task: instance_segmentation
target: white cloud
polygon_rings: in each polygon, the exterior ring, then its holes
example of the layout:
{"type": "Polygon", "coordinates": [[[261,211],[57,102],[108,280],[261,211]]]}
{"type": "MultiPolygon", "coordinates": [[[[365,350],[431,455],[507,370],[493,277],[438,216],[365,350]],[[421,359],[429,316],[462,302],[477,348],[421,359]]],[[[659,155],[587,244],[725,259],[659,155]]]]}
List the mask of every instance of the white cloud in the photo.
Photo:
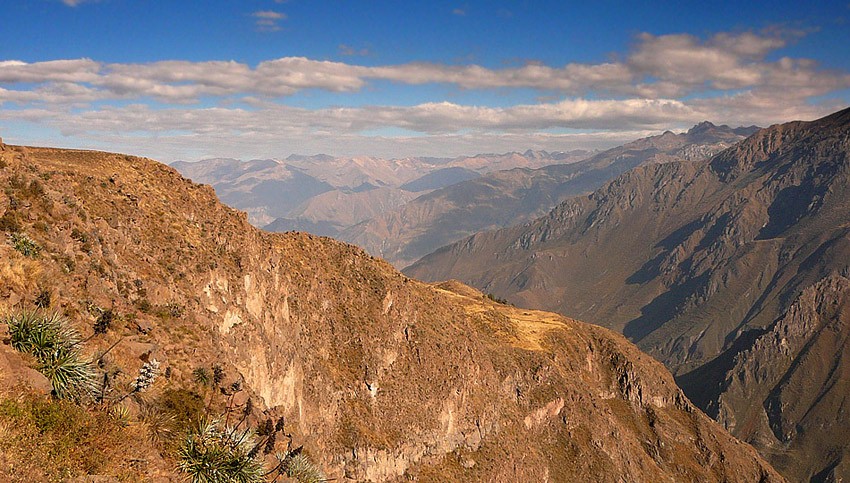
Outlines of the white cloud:
{"type": "MultiPolygon", "coordinates": [[[[820,68],[812,59],[788,58],[766,59],[802,34],[777,30],[764,32],[720,33],[703,40],[691,35],[638,35],[632,50],[617,61],[550,66],[538,64],[496,69],[475,65],[452,65],[416,62],[404,64],[369,66],[299,57],[272,59],[253,66],[233,61],[166,61],[138,64],[103,63],[87,58],[28,63],[17,60],[0,61],[0,119],[10,123],[18,119],[59,130],[78,139],[130,139],[134,146],[148,146],[146,139],[169,139],[168,146],[188,146],[189,140],[224,149],[254,149],[292,144],[288,152],[297,151],[343,153],[359,147],[367,154],[405,145],[454,155],[477,143],[526,142],[515,149],[570,140],[591,139],[573,134],[551,134],[567,130],[594,130],[599,140],[618,137],[616,133],[681,128],[703,120],[732,124],[769,124],[790,119],[812,119],[840,107],[841,100],[824,101],[829,95],[850,87],[850,73],[820,68]],[[284,106],[287,97],[306,89],[355,94],[377,79],[414,87],[420,84],[439,83],[466,90],[530,88],[555,101],[499,107],[465,105],[437,100],[412,106],[386,105],[316,109],[284,106]],[[373,133],[400,130],[411,135],[377,137],[373,133]],[[202,100],[215,106],[201,109],[186,105],[202,100]],[[115,99],[136,104],[122,107],[108,106],[115,99]],[[148,106],[150,98],[166,104],[167,108],[148,106]]],[[[252,14],[258,21],[277,22],[287,17],[275,11],[259,11],[252,14]]],[[[340,44],[340,53],[359,53],[353,48],[340,44]]],[[[494,150],[480,144],[479,151],[494,150]]]]}
{"type": "Polygon", "coordinates": [[[278,20],[286,18],[284,14],[278,12],[272,11],[257,11],[252,14],[253,17],[265,19],[278,20]]]}
{"type": "MultiPolygon", "coordinates": [[[[467,89],[530,88],[557,92],[568,96],[605,95],[661,99],[691,95],[713,90],[763,89],[793,91],[803,90],[807,96],[818,95],[850,86],[850,74],[819,69],[811,60],[784,58],[775,62],[765,61],[765,55],[787,44],[785,38],[772,34],[743,33],[739,34],[718,34],[704,42],[691,35],[639,35],[634,49],[623,61],[592,64],[572,63],[559,67],[535,64],[512,68],[493,69],[475,65],[460,66],[431,63],[412,63],[369,67],[340,62],[322,61],[299,57],[287,57],[263,62],[253,68],[245,64],[229,61],[209,62],[168,61],[143,64],[107,64],[88,59],[61,60],[28,64],[17,61],[0,62],[0,84],[66,82],[85,84],[102,91],[104,98],[150,96],[169,102],[194,102],[200,97],[242,95],[283,97],[304,89],[322,89],[335,92],[360,91],[370,80],[386,80],[409,85],[444,83],[467,89]]],[[[270,10],[254,13],[261,20],[275,22],[284,15],[270,10]]],[[[369,52],[340,45],[342,54],[369,52]]]]}
{"type": "Polygon", "coordinates": [[[349,45],[345,44],[341,44],[338,46],[339,54],[343,56],[365,56],[370,54],[369,48],[364,47],[359,49],[349,45]]]}

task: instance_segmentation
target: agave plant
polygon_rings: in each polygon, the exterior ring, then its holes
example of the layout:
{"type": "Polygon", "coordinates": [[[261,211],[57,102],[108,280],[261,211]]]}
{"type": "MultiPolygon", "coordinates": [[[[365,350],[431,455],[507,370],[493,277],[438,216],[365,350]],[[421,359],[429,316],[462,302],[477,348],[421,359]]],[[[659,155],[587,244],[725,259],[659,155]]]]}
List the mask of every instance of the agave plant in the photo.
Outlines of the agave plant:
{"type": "Polygon", "coordinates": [[[9,327],[10,336],[12,345],[16,350],[32,354],[39,363],[38,370],[51,381],[55,395],[60,398],[71,399],[82,399],[92,394],[97,385],[97,374],[95,366],[92,362],[84,359],[79,350],[80,340],[79,334],[58,314],[44,315],[38,312],[24,312],[7,317],[5,321],[9,327]]]}
{"type": "Polygon", "coordinates": [[[26,311],[7,317],[6,322],[9,327],[12,345],[16,350],[32,354],[39,360],[46,358],[57,351],[71,350],[80,343],[80,338],[78,333],[64,322],[61,316],[55,313],[48,315],[44,315],[37,311],[26,311]]]}
{"type": "Polygon", "coordinates": [[[109,409],[108,413],[120,426],[125,427],[130,424],[130,411],[128,407],[124,405],[116,405],[109,409]]]}
{"type": "Polygon", "coordinates": [[[214,419],[201,422],[185,439],[178,450],[178,468],[187,474],[193,483],[222,483],[226,482],[251,483],[263,481],[265,474],[264,467],[257,457],[257,438],[251,429],[241,429],[223,426],[219,420],[214,419]]]}
{"type": "Polygon", "coordinates": [[[327,481],[322,473],[310,460],[304,453],[299,453],[295,455],[286,457],[283,461],[286,476],[293,479],[299,483],[321,483],[327,481]]]}
{"type": "Polygon", "coordinates": [[[97,374],[94,364],[87,360],[83,359],[77,351],[65,351],[59,350],[51,357],[41,362],[38,368],[52,383],[54,393],[60,398],[77,400],[86,398],[95,392],[97,388],[97,374]]]}
{"type": "Polygon", "coordinates": [[[173,438],[176,431],[177,420],[174,414],[164,410],[156,405],[146,404],[142,404],[140,414],[140,418],[147,428],[151,440],[155,442],[160,442],[169,441],[173,438]]]}

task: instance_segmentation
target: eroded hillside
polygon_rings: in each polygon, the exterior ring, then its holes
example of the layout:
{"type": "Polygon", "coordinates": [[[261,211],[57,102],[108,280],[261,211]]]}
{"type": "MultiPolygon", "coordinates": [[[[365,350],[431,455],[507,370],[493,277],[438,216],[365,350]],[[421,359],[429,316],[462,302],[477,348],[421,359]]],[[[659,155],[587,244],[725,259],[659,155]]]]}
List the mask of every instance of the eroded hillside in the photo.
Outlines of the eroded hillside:
{"type": "MultiPolygon", "coordinates": [[[[299,440],[332,478],[381,481],[413,479],[428,480],[562,481],[683,480],[774,481],[782,480],[750,447],[735,440],[690,404],[661,365],[612,332],[555,315],[503,306],[460,284],[428,285],[409,279],[355,247],[304,234],[268,234],[250,227],[244,214],[220,205],[209,187],[190,183],[170,168],[150,160],[108,153],[2,146],[0,209],[4,232],[24,233],[42,248],[36,257],[25,256],[8,243],[0,244],[0,310],[7,312],[30,306],[45,291],[50,294],[51,307],[68,315],[86,336],[92,335],[91,306],[110,307],[125,317],[114,356],[131,374],[140,366],[139,351],[152,351],[172,369],[171,381],[188,380],[197,365],[217,361],[239,375],[264,406],[279,408],[299,440]]],[[[113,342],[119,334],[92,338],[91,345],[102,348],[113,342]]]]}

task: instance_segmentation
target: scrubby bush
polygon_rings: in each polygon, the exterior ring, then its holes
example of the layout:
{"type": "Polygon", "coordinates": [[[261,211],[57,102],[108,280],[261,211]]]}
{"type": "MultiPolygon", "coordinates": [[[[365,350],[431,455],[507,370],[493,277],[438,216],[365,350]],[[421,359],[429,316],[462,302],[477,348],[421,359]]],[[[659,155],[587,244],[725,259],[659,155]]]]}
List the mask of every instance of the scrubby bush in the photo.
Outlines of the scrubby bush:
{"type": "Polygon", "coordinates": [[[45,315],[38,312],[24,312],[7,317],[4,322],[8,325],[12,347],[19,351],[32,354],[38,362],[38,370],[51,381],[54,394],[59,398],[79,400],[87,397],[93,393],[96,387],[97,376],[95,365],[83,358],[79,350],[81,340],[78,333],[68,325],[67,321],[57,314],[45,315]]]}
{"type": "Polygon", "coordinates": [[[485,294],[488,299],[499,304],[513,306],[513,304],[509,303],[506,299],[502,298],[499,297],[491,293],[485,294]]]}
{"type": "Polygon", "coordinates": [[[168,388],[161,393],[157,398],[155,402],[155,406],[158,411],[175,416],[175,425],[179,428],[187,428],[203,417],[205,409],[204,401],[202,396],[192,391],[180,388],[168,388]]]}
{"type": "Polygon", "coordinates": [[[16,232],[21,230],[21,226],[17,219],[15,212],[11,210],[7,210],[0,219],[0,231],[9,232],[16,232]]]}
{"type": "Polygon", "coordinates": [[[94,325],[94,330],[95,334],[104,334],[110,329],[113,322],[117,317],[112,308],[103,310],[97,318],[94,325]]]}
{"type": "Polygon", "coordinates": [[[9,235],[10,242],[15,250],[16,250],[25,256],[33,258],[37,258],[42,250],[41,246],[34,241],[27,235],[23,233],[13,233],[9,235]]]}
{"type": "Polygon", "coordinates": [[[265,474],[264,466],[258,457],[259,444],[252,430],[226,427],[217,418],[200,423],[183,441],[178,451],[178,466],[194,483],[222,483],[227,482],[250,483],[263,481],[265,474]]]}
{"type": "Polygon", "coordinates": [[[51,303],[51,295],[49,290],[42,290],[36,298],[34,302],[37,308],[46,309],[50,307],[51,303]]]}
{"type": "Polygon", "coordinates": [[[149,437],[153,442],[160,443],[170,442],[178,429],[176,416],[172,413],[164,410],[156,404],[142,403],[140,413],[140,419],[145,425],[148,430],[149,437]]]}

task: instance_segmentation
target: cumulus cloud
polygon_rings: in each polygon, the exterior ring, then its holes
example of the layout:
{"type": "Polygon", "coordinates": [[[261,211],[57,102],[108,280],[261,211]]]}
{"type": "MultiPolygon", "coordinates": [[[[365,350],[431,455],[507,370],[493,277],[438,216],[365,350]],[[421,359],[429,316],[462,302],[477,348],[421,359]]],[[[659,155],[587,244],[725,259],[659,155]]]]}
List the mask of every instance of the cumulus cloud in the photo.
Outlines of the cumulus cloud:
{"type": "MultiPolygon", "coordinates": [[[[389,146],[428,147],[429,152],[439,149],[439,143],[426,140],[452,140],[453,145],[443,144],[444,155],[475,142],[526,142],[515,149],[560,141],[587,139],[566,131],[595,132],[596,140],[617,138],[602,133],[631,133],[688,126],[703,120],[732,124],[768,124],[793,119],[812,119],[842,106],[838,100],[824,100],[850,86],[850,73],[823,69],[810,59],[782,57],[776,60],[775,53],[803,34],[775,29],[763,32],[720,33],[703,39],[688,34],[638,35],[631,50],[616,61],[549,66],[537,63],[497,69],[480,66],[414,62],[403,64],[370,66],[300,57],[287,57],[265,61],[254,66],[232,61],[166,61],[147,63],[106,63],[90,59],[72,59],[30,63],[17,60],[0,61],[0,120],[22,119],[53,128],[78,139],[123,139],[172,138],[175,146],[189,139],[223,148],[223,138],[249,149],[286,139],[297,145],[326,143],[327,149],[306,150],[343,152],[375,141],[368,154],[389,146]],[[314,109],[285,106],[287,97],[308,88],[341,93],[357,93],[376,80],[388,81],[414,89],[416,85],[439,83],[465,90],[529,88],[538,90],[546,101],[502,107],[476,106],[435,100],[411,106],[384,105],[314,109]],[[403,136],[375,136],[390,129],[411,134],[403,136]],[[200,109],[190,105],[202,100],[211,107],[200,109]],[[166,104],[166,108],[150,104],[150,98],[166,104]]],[[[252,16],[259,21],[280,22],[286,16],[274,11],[257,11],[252,16]]],[[[340,54],[364,52],[340,44],[340,54]]]]}
{"type": "MultiPolygon", "coordinates": [[[[809,97],[850,86],[850,74],[819,69],[812,60],[784,58],[773,62],[765,60],[766,56],[787,44],[787,35],[746,33],[718,34],[706,40],[685,34],[660,36],[640,34],[633,49],[622,62],[572,63],[560,67],[535,64],[509,68],[493,69],[477,65],[451,65],[419,62],[369,67],[342,62],[322,61],[299,57],[288,57],[266,61],[254,67],[234,62],[201,62],[173,61],[142,64],[107,64],[88,59],[62,60],[32,63],[13,61],[0,62],[0,84],[72,82],[102,90],[104,98],[150,96],[170,102],[191,102],[210,96],[251,95],[283,97],[304,89],[322,89],[335,92],[359,91],[371,80],[385,80],[412,85],[435,83],[449,84],[464,89],[529,88],[556,92],[567,96],[608,95],[660,99],[698,94],[708,91],[756,90],[764,89],[802,92],[809,97]]],[[[254,12],[258,20],[275,22],[286,17],[275,11],[254,12]]],[[[340,45],[341,54],[365,54],[367,50],[340,45]]]]}

